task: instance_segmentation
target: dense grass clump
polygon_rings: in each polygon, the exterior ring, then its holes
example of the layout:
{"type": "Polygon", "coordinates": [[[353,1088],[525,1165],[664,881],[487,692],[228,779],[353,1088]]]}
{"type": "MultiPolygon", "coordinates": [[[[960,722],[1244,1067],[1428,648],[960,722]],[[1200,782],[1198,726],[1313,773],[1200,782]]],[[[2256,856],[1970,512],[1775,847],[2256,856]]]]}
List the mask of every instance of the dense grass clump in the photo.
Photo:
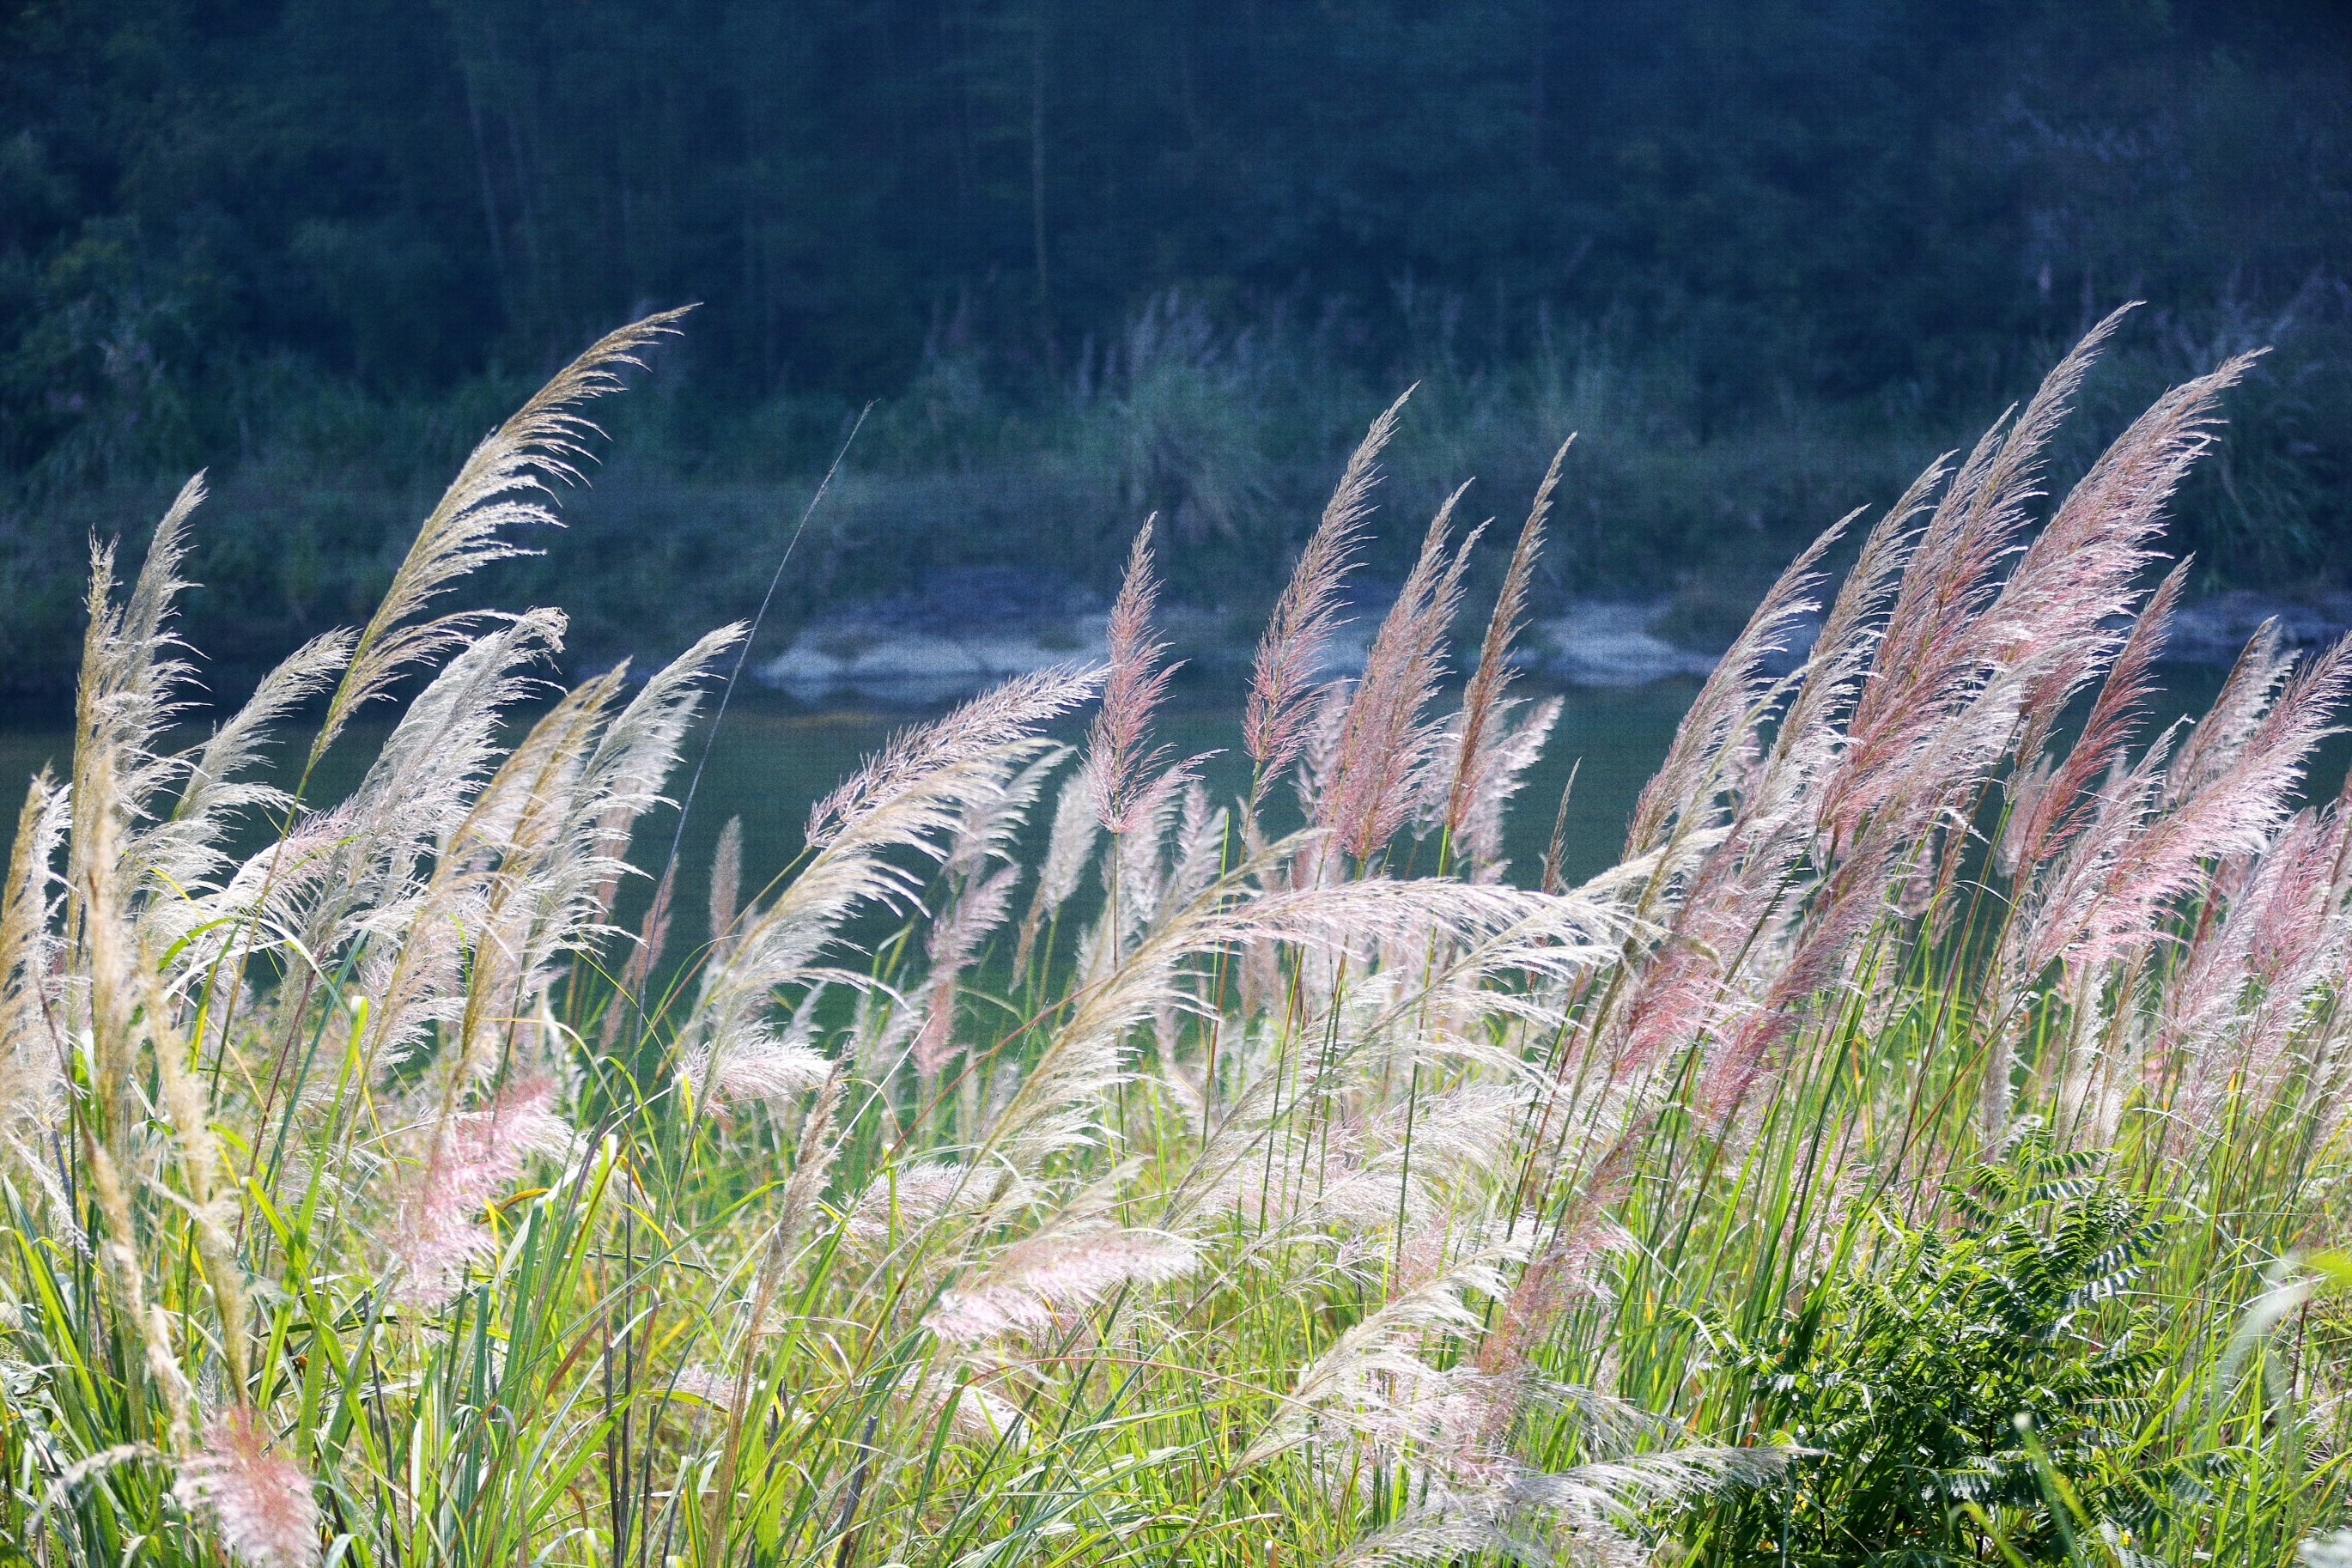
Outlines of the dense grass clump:
{"type": "Polygon", "coordinates": [[[795,867],[749,895],[725,834],[706,911],[674,909],[666,871],[640,932],[609,924],[635,821],[658,801],[731,627],[634,688],[618,670],[565,693],[516,739],[506,724],[564,631],[557,614],[446,616],[438,599],[542,509],[614,368],[668,323],[659,317],[601,342],[472,454],[363,628],[307,644],[201,747],[162,751],[184,681],[169,626],[198,484],[183,491],[126,595],[97,555],[71,781],[34,781],[0,905],[0,1046],[7,1054],[0,1532],[40,1563],[451,1564],[2149,1562],[2274,1565],[2342,1519],[2344,1331],[2326,1298],[2344,1160],[2341,996],[2352,952],[2352,815],[2299,807],[2305,765],[2352,676],[2343,647],[2300,666],[2260,636],[2201,723],[2149,736],[2138,721],[2180,573],[2145,591],[2164,506],[2242,361],[2164,394],[2034,530],[2041,458],[2106,328],[1960,461],[1938,463],[1869,531],[1801,668],[1773,676],[1838,529],[1790,568],[1704,688],[1630,825],[1622,864],[1580,888],[1498,861],[1501,816],[1557,710],[1510,695],[1510,660],[1559,466],[1538,492],[1459,707],[1437,700],[1474,544],[1441,510],[1358,681],[1317,681],[1396,410],[1350,461],[1260,645],[1244,730],[1255,787],[1220,802],[1151,737],[1167,676],[1149,533],[1131,551],[1103,667],[1027,677],[898,737],[813,811],[795,867]],[[331,805],[245,780],[276,728],[323,711],[310,759],[405,675],[426,678],[356,792],[331,805]],[[871,952],[839,933],[878,906],[906,923],[871,952]],[[1098,700],[1078,755],[1040,727],[1098,700]],[[222,847],[257,815],[278,830],[243,859],[222,847]]]}

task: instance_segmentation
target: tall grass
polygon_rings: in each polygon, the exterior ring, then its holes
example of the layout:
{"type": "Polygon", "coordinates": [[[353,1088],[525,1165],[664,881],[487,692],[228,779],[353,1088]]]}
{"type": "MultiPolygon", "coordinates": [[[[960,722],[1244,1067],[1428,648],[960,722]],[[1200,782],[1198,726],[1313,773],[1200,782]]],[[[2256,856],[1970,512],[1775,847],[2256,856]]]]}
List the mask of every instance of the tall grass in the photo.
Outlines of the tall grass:
{"type": "MultiPolygon", "coordinates": [[[[597,395],[664,319],[601,342],[475,451],[362,632],[321,636],[196,750],[161,750],[188,679],[170,625],[199,482],[185,489],[126,592],[96,554],[72,779],[33,782],[0,906],[6,1117],[0,1532],[41,1564],[1032,1563],[1764,1560],[1815,1529],[1808,1560],[2274,1563],[2344,1514],[2340,1337],[2294,1258],[2327,1237],[2340,1206],[2352,824],[2343,803],[2299,810],[2302,767],[2352,677],[2344,647],[2299,667],[2259,637],[2203,722],[2151,736],[2137,721],[2180,575],[2147,593],[2161,513],[2243,360],[2165,394],[2036,529],[2038,469],[2105,327],[1962,459],[1939,463],[1870,529],[1800,672],[1771,676],[1831,538],[1791,566],[1697,698],[1612,871],[1580,889],[1506,881],[1498,822],[1558,710],[1511,695],[1507,658],[1559,466],[1522,528],[1465,700],[1438,698],[1475,531],[1441,511],[1358,683],[1307,684],[1360,542],[1393,409],[1352,461],[1261,647],[1246,734],[1257,786],[1222,802],[1150,737],[1166,676],[1149,545],[1132,551],[1107,668],[1024,678],[899,736],[813,811],[797,864],[747,898],[725,834],[706,912],[657,898],[640,932],[609,925],[635,820],[656,803],[731,627],[634,688],[619,670],[566,692],[509,741],[564,628],[558,614],[436,616],[434,602],[545,510],[597,395]],[[1958,1472],[1895,1456],[1911,1537],[1827,1520],[1836,1477],[1885,1446],[1871,1418],[1812,1420],[1808,1392],[1845,1385],[1778,1343],[1841,1346],[1840,1290],[1979,1248],[2002,1237],[2001,1304],[2047,1299],[2032,1353],[2096,1348],[2095,1437],[2060,1454],[2028,1426],[1958,1472]],[[250,781],[277,732],[323,710],[309,756],[404,671],[429,673],[356,793],[330,804],[250,781]],[[866,952],[837,934],[880,906],[904,923],[866,952]],[[1040,727],[1100,699],[1077,755],[1040,727]],[[220,847],[256,813],[278,830],[241,861],[220,847]]],[[[1956,1342],[1897,1347],[1956,1387],[1990,1385],[1956,1342]]]]}

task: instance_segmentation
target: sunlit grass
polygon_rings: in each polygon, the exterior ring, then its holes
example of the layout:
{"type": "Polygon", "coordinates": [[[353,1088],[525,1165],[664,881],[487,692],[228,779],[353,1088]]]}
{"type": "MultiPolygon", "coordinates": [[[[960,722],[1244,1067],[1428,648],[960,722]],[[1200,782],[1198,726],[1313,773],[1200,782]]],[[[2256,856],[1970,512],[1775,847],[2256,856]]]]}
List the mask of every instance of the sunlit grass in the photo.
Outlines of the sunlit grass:
{"type": "MultiPolygon", "coordinates": [[[[730,629],[638,686],[604,677],[551,703],[527,679],[562,632],[554,618],[432,620],[426,599],[514,522],[640,328],[608,340],[484,446],[394,583],[395,614],[300,653],[215,741],[173,752],[169,617],[194,489],[125,594],[100,563],[69,780],[35,783],[0,910],[7,1137],[0,1531],[41,1563],[462,1564],[1714,1562],[1968,1561],[2274,1564],[2343,1518],[2345,1327],[2336,1310],[2350,824],[2297,794],[2347,678],[2340,650],[2300,668],[2261,640],[2187,742],[2150,742],[2146,656],[2178,585],[2142,593],[2158,514],[2231,368],[2162,402],[2024,551],[2038,457],[2092,346],[2019,419],[1874,531],[1799,677],[1764,670],[1817,586],[1801,562],[1697,696],[1613,869],[1575,887],[1504,882],[1502,815],[1559,711],[1486,678],[1439,700],[1471,539],[1434,527],[1360,684],[1299,686],[1357,542],[1385,423],[1359,453],[1263,648],[1236,788],[1211,791],[1160,741],[1151,551],[1136,548],[1104,670],[1048,671],[898,736],[812,814],[784,876],[746,887],[735,847],[612,930],[631,831],[657,804],[730,629]],[[1977,1425],[1916,1462],[1832,1394],[1941,1357],[1856,1305],[1941,1247],[1985,1272],[1950,1287],[1970,1345],[2023,1344],[2063,1375],[2103,1356],[2065,1430],[1977,1425]],[[401,655],[432,674],[353,784],[240,785],[264,734],[312,707],[343,717],[401,655]]],[[[1488,647],[1507,648],[1544,533],[1549,481],[1514,551],[1488,647]]],[[[1951,1388],[1994,1384],[1954,1353],[1951,1388]]]]}

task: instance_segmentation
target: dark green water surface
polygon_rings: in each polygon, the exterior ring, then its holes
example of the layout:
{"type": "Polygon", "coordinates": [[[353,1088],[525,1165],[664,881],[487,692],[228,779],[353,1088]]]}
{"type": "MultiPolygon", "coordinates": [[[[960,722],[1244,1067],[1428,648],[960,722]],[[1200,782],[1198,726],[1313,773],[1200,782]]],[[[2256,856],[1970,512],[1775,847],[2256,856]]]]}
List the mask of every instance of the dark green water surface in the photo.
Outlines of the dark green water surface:
{"type": "MultiPolygon", "coordinates": [[[[663,808],[641,822],[632,859],[656,872],[677,842],[679,859],[677,940],[690,946],[701,942],[708,872],[721,826],[732,816],[744,821],[746,893],[782,873],[801,849],[809,806],[898,730],[924,715],[855,710],[814,710],[762,690],[741,690],[730,702],[709,750],[682,835],[675,808],[663,808]]],[[[1659,762],[1696,686],[1685,679],[1617,689],[1566,688],[1561,720],[1507,819],[1510,879],[1528,884],[1538,875],[1570,769],[1577,773],[1562,828],[1563,872],[1574,883],[1614,862],[1633,804],[1659,762]]],[[[1248,761],[1239,751],[1239,694],[1214,703],[1181,691],[1158,725],[1158,737],[1176,756],[1213,752],[1202,772],[1215,796],[1228,800],[1248,787],[1248,761]]],[[[56,719],[0,726],[0,783],[8,795],[0,834],[12,837],[21,783],[47,763],[62,773],[69,767],[70,730],[56,719]]],[[[309,793],[313,804],[328,804],[355,785],[390,726],[355,726],[321,767],[309,793]]],[[[2157,706],[2158,721],[2201,711],[2218,688],[2219,672],[2178,672],[2157,706]]],[[[2352,745],[2338,735],[2316,757],[2307,792],[2322,799],[2333,795],[2344,777],[2352,745]]],[[[702,756],[707,726],[692,738],[669,793],[682,798],[702,756]]],[[[1297,813],[1286,786],[1277,791],[1267,814],[1276,832],[1295,825],[1297,813]]],[[[618,914],[631,921],[650,890],[646,878],[624,896],[618,914]]],[[[1085,714],[1062,724],[1060,739],[1082,741],[1085,714]]],[[[310,737],[299,721],[288,733],[287,749],[299,752],[310,737]]],[[[1039,834],[1053,807],[1051,792],[1037,811],[1039,834]]],[[[256,824],[251,844],[264,842],[256,824]]]]}
{"type": "MultiPolygon", "coordinates": [[[[641,823],[632,859],[656,871],[678,841],[680,925],[698,927],[710,861],[721,826],[732,816],[744,820],[746,891],[781,873],[802,848],[809,807],[895,731],[924,715],[856,710],[814,710],[762,691],[738,691],[711,741],[682,836],[675,809],[659,810],[641,823]]],[[[1570,689],[1547,754],[1530,772],[1507,821],[1512,879],[1528,882],[1538,874],[1570,768],[1578,769],[1563,831],[1563,871],[1577,880],[1613,862],[1633,800],[1662,756],[1696,686],[1675,681],[1615,689],[1570,689]]],[[[1238,694],[1213,708],[1181,692],[1158,723],[1159,739],[1177,756],[1212,752],[1202,775],[1221,800],[1247,790],[1250,768],[1240,750],[1238,694]]],[[[0,727],[0,784],[7,801],[0,836],[12,836],[24,781],[47,763],[62,775],[70,769],[70,730],[51,720],[0,727]]],[[[355,785],[390,727],[380,722],[353,728],[321,766],[308,793],[313,804],[329,804],[355,785]]],[[[693,736],[668,793],[682,798],[702,756],[706,728],[693,736]]],[[[1295,825],[1296,810],[1286,785],[1277,791],[1267,813],[1276,830],[1295,825]]],[[[299,721],[288,731],[285,750],[299,752],[310,731],[299,721]]],[[[1060,738],[1077,743],[1084,734],[1084,714],[1058,728],[1060,738]]],[[[643,884],[622,905],[623,918],[646,897],[643,884]]],[[[1036,815],[1050,819],[1051,791],[1036,815]]],[[[679,931],[685,941],[699,941],[700,931],[679,931]]]]}

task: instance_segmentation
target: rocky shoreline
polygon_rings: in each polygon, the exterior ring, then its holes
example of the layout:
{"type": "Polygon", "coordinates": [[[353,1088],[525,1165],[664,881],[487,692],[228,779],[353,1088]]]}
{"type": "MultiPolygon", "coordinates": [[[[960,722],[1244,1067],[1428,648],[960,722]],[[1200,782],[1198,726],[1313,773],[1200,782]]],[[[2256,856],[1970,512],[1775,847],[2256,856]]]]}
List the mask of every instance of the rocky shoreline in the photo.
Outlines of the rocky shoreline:
{"type": "MultiPolygon", "coordinates": [[[[1072,586],[1005,568],[946,573],[917,592],[843,606],[804,627],[786,651],[755,667],[762,683],[811,701],[847,699],[921,707],[961,698],[1006,678],[1058,664],[1102,660],[1107,615],[1099,603],[1072,586]]],[[[1704,678],[1721,651],[1690,647],[1659,634],[1670,601],[1580,600],[1531,622],[1518,657],[1523,668],[1566,685],[1612,689],[1704,678]]],[[[2275,619],[2289,646],[2315,648],[2352,632],[2352,594],[2326,591],[2299,598],[2234,590],[2187,605],[2176,616],[2164,659],[2183,666],[2227,666],[2265,620],[2275,619]]],[[[1178,606],[1163,616],[1163,630],[1179,656],[1207,673],[1238,676],[1246,670],[1253,647],[1230,637],[1223,616],[1178,606]]],[[[1327,651],[1318,679],[1339,679],[1360,673],[1386,603],[1368,589],[1327,651]]],[[[1791,669],[1801,659],[1818,621],[1801,625],[1781,661],[1791,669]]]]}

